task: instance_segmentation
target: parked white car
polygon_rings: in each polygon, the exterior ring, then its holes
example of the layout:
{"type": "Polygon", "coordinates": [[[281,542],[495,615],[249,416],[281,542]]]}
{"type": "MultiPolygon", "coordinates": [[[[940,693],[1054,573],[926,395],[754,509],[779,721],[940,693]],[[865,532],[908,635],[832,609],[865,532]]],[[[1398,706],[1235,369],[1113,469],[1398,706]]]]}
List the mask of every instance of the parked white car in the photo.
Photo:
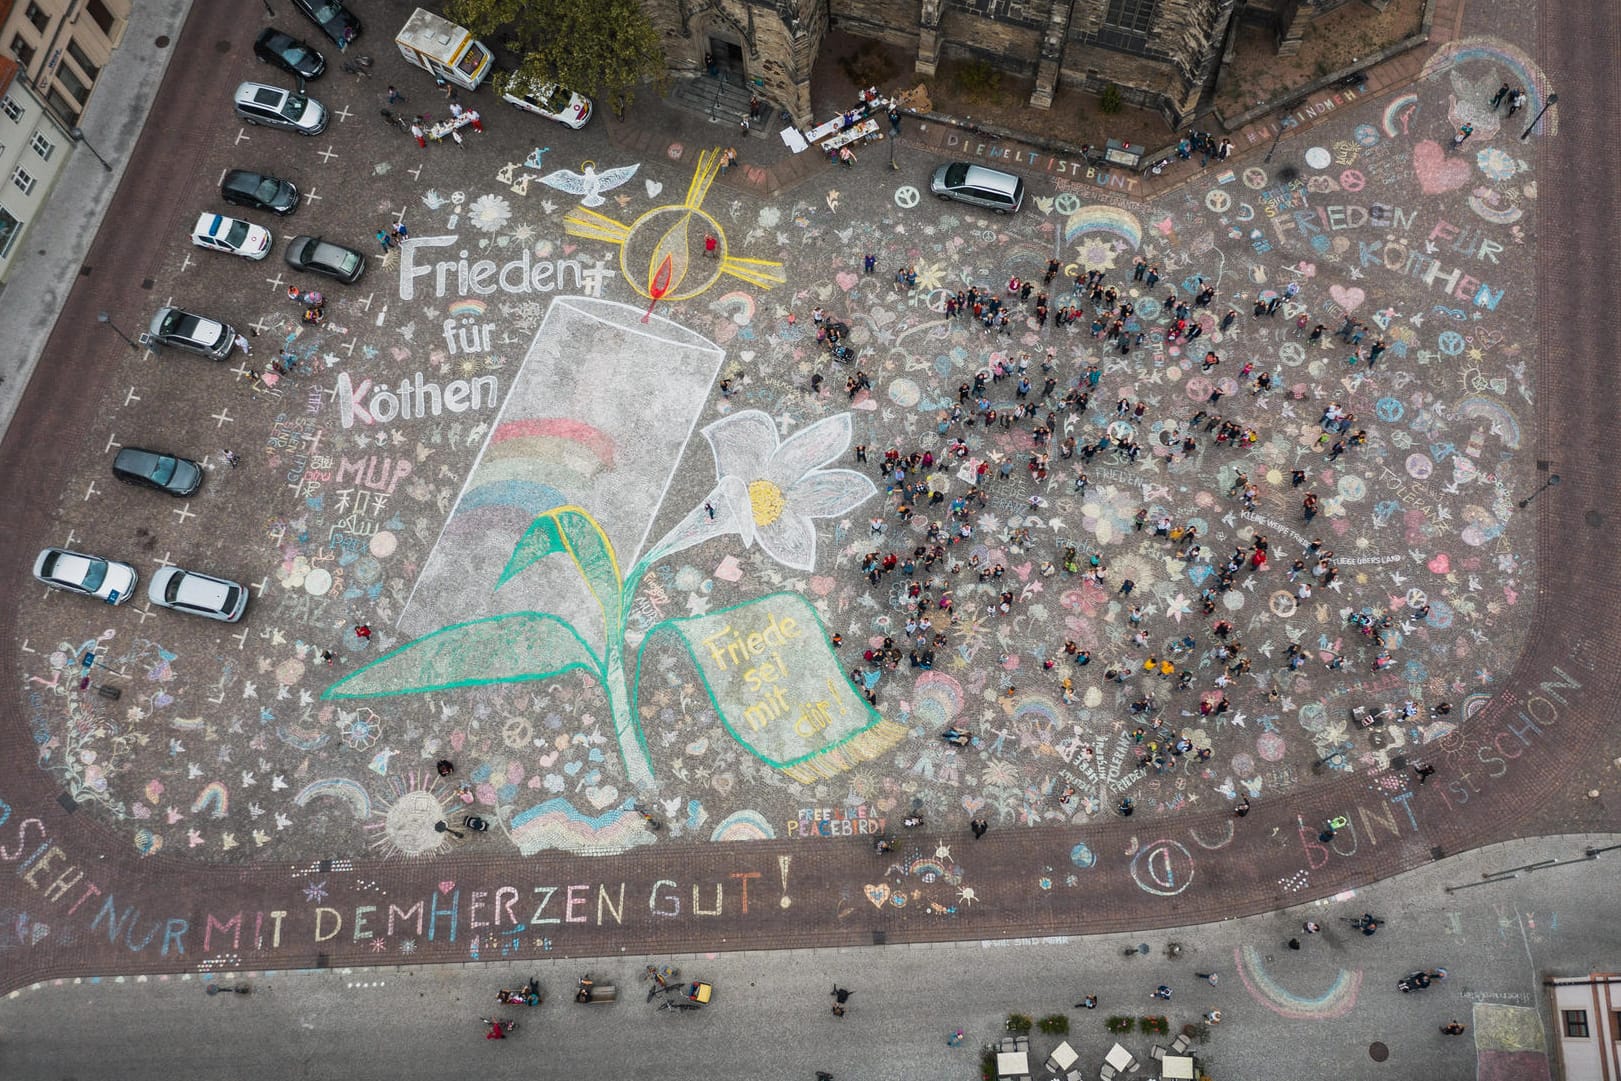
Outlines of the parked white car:
{"type": "Polygon", "coordinates": [[[38,554],[33,570],[34,577],[48,586],[97,598],[112,604],[121,604],[128,600],[138,582],[138,573],[128,564],[59,548],[46,548],[38,554]]]}
{"type": "Polygon", "coordinates": [[[267,229],[243,220],[206,212],[199,216],[191,234],[191,241],[198,246],[261,261],[270,252],[271,236],[267,229]]]}
{"type": "Polygon", "coordinates": [[[584,128],[594,108],[589,98],[553,84],[524,83],[514,79],[502,95],[504,100],[519,109],[556,121],[574,129],[584,128]]]}
{"type": "Polygon", "coordinates": [[[243,616],[249,592],[242,584],[168,565],[155,572],[149,586],[148,599],[154,605],[226,622],[236,622],[243,616]]]}

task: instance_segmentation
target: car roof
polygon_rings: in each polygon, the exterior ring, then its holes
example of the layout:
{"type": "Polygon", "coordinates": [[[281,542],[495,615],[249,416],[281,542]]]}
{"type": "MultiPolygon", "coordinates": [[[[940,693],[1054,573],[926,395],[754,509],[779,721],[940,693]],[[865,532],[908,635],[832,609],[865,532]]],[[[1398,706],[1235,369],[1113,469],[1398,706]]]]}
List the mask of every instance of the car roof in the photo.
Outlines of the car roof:
{"type": "Polygon", "coordinates": [[[83,581],[91,565],[95,561],[90,557],[64,549],[49,549],[55,558],[49,560],[46,570],[52,577],[73,581],[83,581]]]}
{"type": "Polygon", "coordinates": [[[150,472],[161,458],[171,456],[137,447],[128,447],[120,450],[115,457],[114,468],[144,474],[150,472]]]}
{"type": "Polygon", "coordinates": [[[235,100],[239,102],[251,101],[258,104],[279,108],[280,104],[291,92],[282,88],[267,84],[252,82],[244,82],[239,85],[235,93],[235,100]]]}
{"type": "Polygon", "coordinates": [[[183,577],[175,601],[189,606],[218,610],[224,609],[227,595],[234,585],[208,575],[175,568],[183,577]]]}
{"type": "Polygon", "coordinates": [[[969,163],[965,179],[965,183],[976,186],[983,185],[997,185],[1005,183],[1017,183],[1019,178],[1009,173],[969,163]]]}
{"type": "Polygon", "coordinates": [[[222,182],[222,187],[229,187],[248,192],[255,191],[266,180],[266,175],[249,170],[233,169],[228,172],[222,182]]]}

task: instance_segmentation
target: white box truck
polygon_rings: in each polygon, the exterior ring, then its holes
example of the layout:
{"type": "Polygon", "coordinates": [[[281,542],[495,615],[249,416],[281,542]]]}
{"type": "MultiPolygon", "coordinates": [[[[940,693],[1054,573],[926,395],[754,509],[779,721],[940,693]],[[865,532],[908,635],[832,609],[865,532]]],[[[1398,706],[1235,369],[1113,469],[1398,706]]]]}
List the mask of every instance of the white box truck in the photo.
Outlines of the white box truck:
{"type": "Polygon", "coordinates": [[[396,36],[395,43],[405,60],[454,85],[470,90],[476,89],[492,69],[492,57],[490,51],[464,28],[418,7],[396,36]]]}

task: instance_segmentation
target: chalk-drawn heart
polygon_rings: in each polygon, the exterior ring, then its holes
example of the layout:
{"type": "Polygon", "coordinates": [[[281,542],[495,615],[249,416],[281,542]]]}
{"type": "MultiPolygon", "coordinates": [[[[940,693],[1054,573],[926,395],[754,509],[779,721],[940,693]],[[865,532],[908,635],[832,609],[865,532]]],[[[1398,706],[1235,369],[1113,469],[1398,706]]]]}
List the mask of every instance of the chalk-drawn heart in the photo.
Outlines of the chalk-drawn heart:
{"type": "Polygon", "coordinates": [[[565,256],[570,255],[577,249],[575,245],[565,243],[562,249],[565,256]]]}
{"type": "Polygon", "coordinates": [[[1330,287],[1329,293],[1332,300],[1348,313],[1353,311],[1365,301],[1366,297],[1365,291],[1358,287],[1343,287],[1337,284],[1330,287]]]}
{"type": "Polygon", "coordinates": [[[644,179],[644,183],[647,194],[649,198],[655,198],[662,192],[663,188],[662,183],[649,179],[644,179]]]}
{"type": "Polygon", "coordinates": [[[841,272],[836,275],[836,282],[839,288],[846,292],[854,291],[860,279],[859,275],[854,272],[841,272]]]}
{"type": "Polygon", "coordinates": [[[854,403],[851,408],[855,410],[870,411],[876,411],[877,407],[876,400],[864,394],[862,398],[854,403]]]}
{"type": "Polygon", "coordinates": [[[550,753],[537,759],[539,765],[543,768],[550,768],[556,761],[560,752],[554,750],[550,753]]]}
{"type": "Polygon", "coordinates": [[[1449,556],[1445,553],[1440,553],[1433,558],[1427,565],[1429,570],[1433,573],[1439,575],[1444,575],[1450,572],[1450,561],[1449,556]]]}
{"type": "Polygon", "coordinates": [[[882,908],[891,895],[891,889],[886,883],[876,885],[864,885],[864,892],[868,900],[877,908],[882,908]]]}
{"type": "Polygon", "coordinates": [[[714,572],[714,577],[729,582],[735,582],[740,581],[743,575],[743,570],[739,561],[732,555],[728,554],[717,566],[714,572]]]}
{"type": "Polygon", "coordinates": [[[29,944],[33,945],[37,944],[48,936],[50,932],[49,926],[40,922],[35,922],[30,925],[29,931],[30,939],[29,944]]]}
{"type": "Polygon", "coordinates": [[[455,887],[454,881],[439,881],[438,888],[441,894],[445,895],[449,895],[455,887]]]}
{"type": "Polygon", "coordinates": [[[613,785],[594,787],[587,788],[585,794],[587,798],[596,809],[600,811],[616,802],[619,795],[618,789],[613,785]]]}
{"type": "Polygon", "coordinates": [[[563,768],[566,775],[573,776],[579,773],[582,767],[582,763],[578,761],[572,761],[565,764],[563,768]]]}
{"type": "Polygon", "coordinates": [[[1451,158],[1437,142],[1425,139],[1414,148],[1413,161],[1416,175],[1423,193],[1438,194],[1458,189],[1468,182],[1471,172],[1468,161],[1461,158],[1451,158]]]}
{"type": "Polygon", "coordinates": [[[130,812],[133,818],[144,819],[150,818],[152,813],[150,808],[145,804],[137,802],[130,805],[130,812]]]}
{"type": "Polygon", "coordinates": [[[745,363],[752,362],[757,354],[752,350],[743,350],[738,355],[741,360],[745,363]]]}
{"type": "Polygon", "coordinates": [[[709,742],[707,736],[688,743],[685,749],[687,754],[694,756],[702,756],[708,748],[709,742]]]}

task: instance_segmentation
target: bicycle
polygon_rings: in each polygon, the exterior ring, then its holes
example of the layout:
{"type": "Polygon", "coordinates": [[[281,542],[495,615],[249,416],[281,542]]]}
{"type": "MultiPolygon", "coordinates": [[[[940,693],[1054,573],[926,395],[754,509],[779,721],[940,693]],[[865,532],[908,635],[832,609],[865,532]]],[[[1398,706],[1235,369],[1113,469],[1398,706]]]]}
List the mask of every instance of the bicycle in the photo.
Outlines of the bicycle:
{"type": "Polygon", "coordinates": [[[351,60],[346,60],[341,63],[342,71],[358,76],[371,77],[372,73],[370,69],[373,65],[372,58],[364,56],[358,56],[351,60]]]}
{"type": "Polygon", "coordinates": [[[389,109],[382,107],[379,111],[380,116],[388,123],[407,133],[410,133],[410,125],[403,117],[399,116],[389,109]]]}

